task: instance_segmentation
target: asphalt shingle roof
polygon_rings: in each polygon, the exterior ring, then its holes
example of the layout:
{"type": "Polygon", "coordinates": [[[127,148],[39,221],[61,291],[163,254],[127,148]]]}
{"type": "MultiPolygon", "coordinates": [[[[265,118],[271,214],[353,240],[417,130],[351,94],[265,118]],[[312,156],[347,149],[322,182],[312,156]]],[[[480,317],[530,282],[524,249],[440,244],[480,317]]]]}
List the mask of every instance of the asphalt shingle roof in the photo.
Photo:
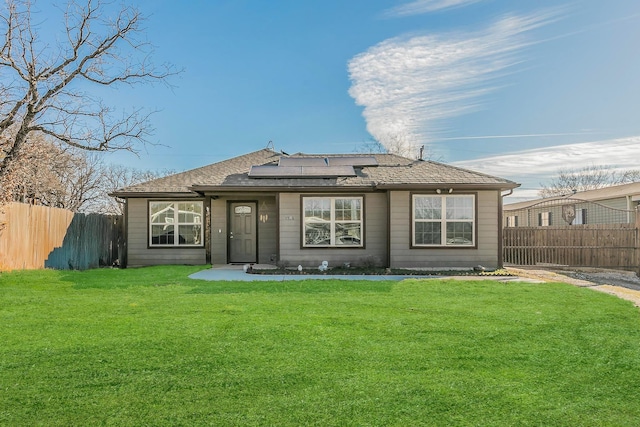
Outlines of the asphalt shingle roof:
{"type": "MultiPolygon", "coordinates": [[[[331,178],[252,178],[248,176],[251,166],[271,164],[275,166],[283,154],[267,149],[263,149],[209,165],[120,189],[111,194],[126,197],[140,195],[144,193],[181,193],[194,194],[193,188],[204,187],[210,190],[216,188],[220,189],[265,188],[274,189],[305,187],[325,188],[376,187],[410,187],[436,185],[475,185],[506,189],[518,187],[518,184],[508,180],[432,161],[413,160],[392,154],[349,154],[348,157],[375,157],[379,166],[358,167],[356,176],[331,178]]],[[[334,154],[325,155],[297,153],[290,157],[343,157],[346,155],[334,154]]]]}

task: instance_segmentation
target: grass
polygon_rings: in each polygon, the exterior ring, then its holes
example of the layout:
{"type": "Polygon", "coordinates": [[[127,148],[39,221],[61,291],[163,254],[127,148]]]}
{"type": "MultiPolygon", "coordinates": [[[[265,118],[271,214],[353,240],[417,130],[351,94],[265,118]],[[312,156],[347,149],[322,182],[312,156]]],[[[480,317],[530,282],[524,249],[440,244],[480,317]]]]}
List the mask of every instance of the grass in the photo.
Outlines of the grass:
{"type": "Polygon", "coordinates": [[[640,315],[631,303],[594,291],[562,284],[507,284],[490,281],[408,280],[402,281],[203,282],[186,278],[200,268],[172,266],[122,270],[96,270],[84,272],[35,271],[0,274],[0,425],[22,426],[257,425],[380,426],[384,425],[485,426],[636,426],[640,417],[640,382],[637,370],[640,359],[640,315]]]}

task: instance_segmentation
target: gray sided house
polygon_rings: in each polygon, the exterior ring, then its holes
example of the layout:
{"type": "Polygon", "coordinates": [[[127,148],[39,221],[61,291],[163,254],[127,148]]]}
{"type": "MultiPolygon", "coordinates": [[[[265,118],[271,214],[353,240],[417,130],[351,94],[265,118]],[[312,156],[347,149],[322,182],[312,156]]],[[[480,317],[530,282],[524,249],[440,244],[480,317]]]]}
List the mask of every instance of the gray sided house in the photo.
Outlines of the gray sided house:
{"type": "Polygon", "coordinates": [[[330,266],[368,264],[398,268],[471,268],[479,264],[489,268],[501,267],[502,193],[519,186],[511,181],[431,161],[413,160],[391,154],[317,155],[296,154],[290,155],[264,149],[213,164],[118,190],[111,195],[126,199],[126,266],[140,266],[166,264],[220,264],[251,263],[317,266],[326,259],[330,266]]]}
{"type": "Polygon", "coordinates": [[[563,196],[537,199],[528,201],[505,205],[503,212],[503,222],[506,227],[538,227],[595,224],[607,224],[634,223],[636,212],[640,203],[640,182],[636,182],[577,192],[563,196]]]}

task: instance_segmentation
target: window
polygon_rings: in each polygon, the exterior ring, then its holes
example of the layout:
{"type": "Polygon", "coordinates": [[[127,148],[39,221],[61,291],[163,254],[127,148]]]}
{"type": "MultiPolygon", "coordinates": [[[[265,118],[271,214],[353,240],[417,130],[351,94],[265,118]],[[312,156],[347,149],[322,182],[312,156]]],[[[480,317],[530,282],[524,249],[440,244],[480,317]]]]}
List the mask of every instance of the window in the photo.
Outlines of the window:
{"type": "Polygon", "coordinates": [[[517,227],[518,225],[518,217],[517,215],[515,216],[507,216],[506,221],[506,226],[509,227],[517,227]]]}
{"type": "Polygon", "coordinates": [[[538,226],[548,226],[552,225],[552,217],[551,212],[542,212],[538,214],[538,226]]]}
{"type": "Polygon", "coordinates": [[[413,195],[413,246],[473,246],[475,238],[475,195],[459,195],[437,196],[413,195]]]}
{"type": "Polygon", "coordinates": [[[574,225],[587,224],[587,209],[576,209],[576,214],[575,219],[573,222],[574,225]]]}
{"type": "Polygon", "coordinates": [[[363,247],[362,229],[363,227],[362,216],[363,197],[303,197],[304,225],[304,247],[363,247]]]}
{"type": "Polygon", "coordinates": [[[188,246],[202,246],[203,242],[203,201],[178,202],[164,201],[157,202],[149,202],[150,228],[150,232],[149,245],[155,247],[188,246]]]}
{"type": "Polygon", "coordinates": [[[234,213],[244,215],[251,214],[252,210],[251,206],[246,206],[242,205],[244,206],[236,206],[234,209],[234,213]]]}

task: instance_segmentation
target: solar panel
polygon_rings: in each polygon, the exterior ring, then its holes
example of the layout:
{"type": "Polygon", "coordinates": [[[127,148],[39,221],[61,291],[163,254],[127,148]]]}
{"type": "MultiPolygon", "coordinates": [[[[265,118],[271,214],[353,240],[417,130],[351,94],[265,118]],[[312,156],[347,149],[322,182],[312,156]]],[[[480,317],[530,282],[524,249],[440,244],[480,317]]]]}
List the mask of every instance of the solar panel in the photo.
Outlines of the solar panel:
{"type": "Polygon", "coordinates": [[[279,166],[316,166],[320,167],[329,165],[324,157],[280,157],[279,166]]]}
{"type": "Polygon", "coordinates": [[[375,166],[379,164],[374,156],[332,156],[328,157],[320,156],[307,157],[289,156],[281,156],[277,165],[260,165],[252,166],[248,177],[257,178],[312,178],[335,177],[346,177],[357,176],[354,167],[375,166]]]}
{"type": "Polygon", "coordinates": [[[331,166],[317,167],[313,166],[309,167],[303,167],[303,176],[313,176],[320,177],[318,176],[336,177],[353,176],[357,176],[353,166],[342,165],[344,166],[331,166]]]}
{"type": "Polygon", "coordinates": [[[277,177],[280,173],[281,167],[277,166],[272,166],[262,165],[260,166],[252,166],[248,175],[251,177],[277,177]]]}
{"type": "Polygon", "coordinates": [[[357,176],[353,166],[343,166],[252,166],[248,177],[257,178],[323,178],[357,176]]]}

